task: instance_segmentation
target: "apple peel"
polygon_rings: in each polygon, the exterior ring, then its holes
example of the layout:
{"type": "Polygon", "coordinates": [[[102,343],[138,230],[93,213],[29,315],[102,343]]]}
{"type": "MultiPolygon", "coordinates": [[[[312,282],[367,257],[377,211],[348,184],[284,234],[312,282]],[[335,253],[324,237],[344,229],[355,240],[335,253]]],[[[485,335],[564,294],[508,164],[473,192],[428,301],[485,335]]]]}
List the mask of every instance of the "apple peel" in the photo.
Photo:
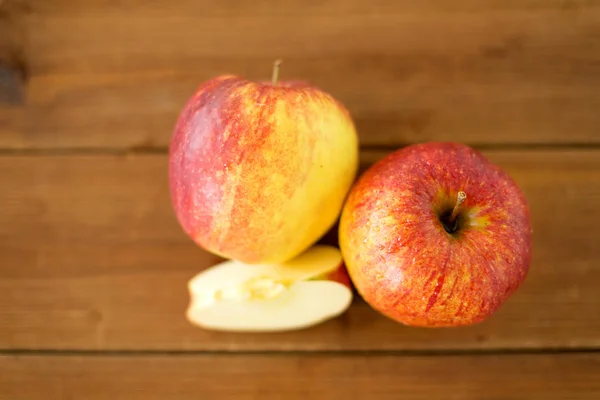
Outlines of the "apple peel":
{"type": "Polygon", "coordinates": [[[284,263],[251,265],[233,260],[225,261],[203,271],[192,278],[188,284],[190,300],[186,315],[189,322],[204,329],[237,332],[268,332],[294,330],[310,327],[340,315],[347,310],[352,301],[353,295],[351,288],[347,284],[333,280],[315,280],[315,279],[339,276],[335,272],[344,266],[339,249],[331,246],[315,245],[299,256],[284,263]]]}

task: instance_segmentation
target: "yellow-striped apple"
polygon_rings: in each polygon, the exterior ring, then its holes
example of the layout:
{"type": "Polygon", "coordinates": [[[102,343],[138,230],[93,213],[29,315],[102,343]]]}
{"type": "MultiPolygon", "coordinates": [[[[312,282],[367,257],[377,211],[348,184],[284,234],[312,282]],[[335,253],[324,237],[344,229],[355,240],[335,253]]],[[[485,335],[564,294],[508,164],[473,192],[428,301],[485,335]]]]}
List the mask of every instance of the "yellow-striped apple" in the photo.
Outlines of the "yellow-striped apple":
{"type": "Polygon", "coordinates": [[[237,261],[230,260],[216,265],[200,273],[191,279],[188,285],[190,296],[190,301],[186,314],[188,321],[194,325],[210,330],[241,332],[268,332],[294,330],[310,327],[335,317],[346,311],[352,302],[353,293],[347,281],[341,254],[338,248],[324,245],[315,245],[292,260],[278,264],[261,264],[249,266],[237,261]]]}
{"type": "Polygon", "coordinates": [[[521,190],[508,174],[477,151],[465,145],[454,143],[425,143],[412,145],[396,151],[376,163],[361,176],[351,190],[341,216],[339,231],[339,241],[348,272],[355,287],[368,304],[391,319],[407,325],[427,327],[462,326],[478,323],[490,316],[520,287],[529,270],[532,244],[532,231],[528,204],[521,190]]]}
{"type": "Polygon", "coordinates": [[[277,81],[277,64],[273,80],[268,82],[254,82],[238,76],[219,76],[200,85],[186,104],[177,120],[169,151],[169,172],[171,197],[177,218],[184,231],[200,246],[217,255],[249,264],[282,262],[293,258],[312,245],[331,228],[338,218],[346,196],[355,178],[358,166],[358,139],[351,116],[342,104],[329,94],[309,84],[293,81],[277,81]]]}

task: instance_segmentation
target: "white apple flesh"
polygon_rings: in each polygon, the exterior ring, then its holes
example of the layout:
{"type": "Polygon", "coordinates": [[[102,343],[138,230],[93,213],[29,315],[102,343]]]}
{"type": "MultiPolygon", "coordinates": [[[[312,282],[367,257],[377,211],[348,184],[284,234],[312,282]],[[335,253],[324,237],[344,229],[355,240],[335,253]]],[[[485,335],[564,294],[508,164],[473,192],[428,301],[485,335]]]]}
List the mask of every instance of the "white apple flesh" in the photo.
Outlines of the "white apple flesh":
{"type": "Polygon", "coordinates": [[[315,325],[340,315],[351,305],[353,295],[351,290],[347,285],[331,280],[318,280],[318,277],[325,277],[343,266],[341,254],[337,248],[330,246],[315,245],[294,259],[280,264],[247,264],[237,261],[226,261],[216,265],[198,274],[189,281],[190,304],[186,313],[187,319],[194,325],[211,330],[239,332],[269,332],[302,329],[315,325]]]}

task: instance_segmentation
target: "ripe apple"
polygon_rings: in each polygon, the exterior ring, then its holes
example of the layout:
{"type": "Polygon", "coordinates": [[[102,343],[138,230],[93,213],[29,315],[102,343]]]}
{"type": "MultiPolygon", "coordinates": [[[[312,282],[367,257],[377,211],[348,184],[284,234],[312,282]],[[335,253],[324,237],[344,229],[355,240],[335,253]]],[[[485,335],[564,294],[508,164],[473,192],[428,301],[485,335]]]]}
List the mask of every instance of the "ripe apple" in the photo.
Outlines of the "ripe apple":
{"type": "Polygon", "coordinates": [[[283,262],[296,256],[318,241],[338,219],[345,198],[355,178],[358,166],[358,139],[352,119],[342,104],[324,91],[301,82],[278,82],[278,62],[271,82],[253,82],[237,76],[220,76],[203,83],[185,105],[176,124],[169,151],[169,173],[171,198],[177,218],[184,231],[200,246],[216,255],[250,264],[283,262]]]}
{"type": "Polygon", "coordinates": [[[350,306],[353,296],[353,292],[343,277],[345,273],[340,250],[334,247],[323,245],[315,245],[294,259],[278,264],[262,264],[249,266],[237,261],[229,260],[205,270],[191,279],[188,286],[191,299],[186,315],[188,320],[194,325],[210,330],[248,332],[284,331],[306,328],[340,315],[350,306]]]}
{"type": "Polygon", "coordinates": [[[414,145],[398,150],[376,163],[361,176],[351,190],[341,216],[339,231],[340,247],[352,282],[366,302],[386,316],[405,325],[429,327],[461,326],[479,323],[494,313],[522,284],[530,266],[532,233],[529,210],[524,195],[507,173],[470,147],[453,143],[427,143],[414,145]]]}

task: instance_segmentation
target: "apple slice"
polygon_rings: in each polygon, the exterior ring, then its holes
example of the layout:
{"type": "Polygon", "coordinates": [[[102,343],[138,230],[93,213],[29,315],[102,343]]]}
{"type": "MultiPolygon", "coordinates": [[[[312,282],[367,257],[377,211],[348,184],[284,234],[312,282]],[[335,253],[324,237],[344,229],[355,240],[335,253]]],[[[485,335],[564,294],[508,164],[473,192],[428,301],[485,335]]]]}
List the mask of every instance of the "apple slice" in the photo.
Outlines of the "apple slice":
{"type": "Polygon", "coordinates": [[[189,281],[188,287],[191,299],[186,315],[188,320],[193,324],[206,329],[223,331],[256,332],[282,331],[306,328],[342,314],[351,304],[353,293],[347,282],[343,279],[336,281],[338,277],[344,277],[344,266],[340,252],[337,248],[330,246],[316,245],[297,257],[285,263],[249,265],[238,261],[226,261],[216,265],[198,274],[189,281]]]}

